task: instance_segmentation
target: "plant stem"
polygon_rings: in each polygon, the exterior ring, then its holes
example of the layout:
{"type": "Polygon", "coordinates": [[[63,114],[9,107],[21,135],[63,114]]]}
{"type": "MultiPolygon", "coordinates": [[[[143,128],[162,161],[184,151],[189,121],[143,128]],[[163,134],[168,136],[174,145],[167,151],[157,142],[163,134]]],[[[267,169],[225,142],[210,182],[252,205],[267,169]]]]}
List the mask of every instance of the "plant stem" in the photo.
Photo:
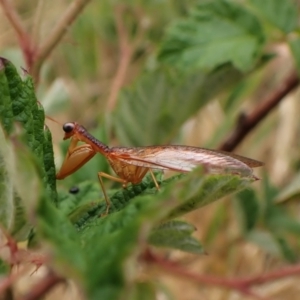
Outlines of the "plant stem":
{"type": "Polygon", "coordinates": [[[228,289],[235,290],[245,295],[254,297],[257,299],[262,299],[266,300],[267,298],[259,296],[252,291],[251,288],[256,285],[261,285],[268,282],[272,282],[276,280],[292,276],[300,276],[300,264],[285,268],[281,270],[273,271],[264,274],[251,277],[247,278],[230,278],[230,279],[206,275],[196,274],[189,271],[174,262],[165,259],[153,253],[149,250],[146,250],[142,257],[147,263],[154,263],[160,268],[169,273],[175,276],[182,277],[200,284],[204,284],[208,285],[217,286],[228,289]]]}
{"type": "Polygon", "coordinates": [[[12,3],[8,0],[0,0],[0,3],[5,14],[11,25],[14,29],[16,33],[20,43],[27,69],[30,70],[32,65],[34,61],[35,53],[35,47],[33,41],[32,41],[30,36],[25,29],[25,28],[19,15],[11,4],[12,3]]]}
{"type": "Polygon", "coordinates": [[[39,51],[37,52],[37,56],[35,62],[31,71],[31,73],[36,82],[38,81],[40,69],[44,61],[50,54],[54,48],[55,48],[71,25],[84,8],[89,2],[91,0],[74,0],[69,6],[65,12],[61,17],[46,40],[40,47],[39,51]]]}
{"type": "Polygon", "coordinates": [[[28,294],[22,297],[22,300],[34,300],[39,299],[43,296],[56,285],[64,281],[64,279],[60,277],[53,272],[49,272],[48,275],[38,282],[31,290],[28,294]]]}
{"type": "Polygon", "coordinates": [[[235,149],[239,144],[255,126],[259,124],[268,114],[271,110],[277,106],[284,98],[287,95],[296,88],[299,84],[299,77],[294,71],[287,76],[287,77],[279,87],[268,95],[262,100],[261,105],[258,105],[257,108],[248,115],[241,115],[237,123],[236,127],[233,131],[231,135],[219,146],[219,150],[227,151],[231,151],[235,149]]]}
{"type": "Polygon", "coordinates": [[[126,7],[122,6],[117,6],[115,10],[115,19],[116,27],[119,39],[120,56],[120,60],[116,74],[112,82],[112,84],[108,98],[107,105],[108,111],[112,111],[116,104],[119,91],[123,85],[130,62],[132,55],[132,50],[129,41],[129,36],[124,23],[123,19],[126,7]]]}

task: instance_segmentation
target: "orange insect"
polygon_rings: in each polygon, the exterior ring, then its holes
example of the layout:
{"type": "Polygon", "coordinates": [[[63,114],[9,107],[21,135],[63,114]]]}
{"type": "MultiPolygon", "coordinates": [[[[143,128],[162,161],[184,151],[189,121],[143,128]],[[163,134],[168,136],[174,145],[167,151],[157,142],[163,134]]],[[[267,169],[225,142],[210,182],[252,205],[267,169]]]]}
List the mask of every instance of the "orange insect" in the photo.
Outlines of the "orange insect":
{"type": "Polygon", "coordinates": [[[73,173],[91,159],[96,153],[100,153],[106,157],[114,171],[119,176],[117,177],[99,171],[98,176],[107,206],[106,211],[108,214],[110,203],[106,193],[102,178],[103,177],[122,183],[124,189],[128,183],[136,184],[140,183],[148,171],[149,171],[158,190],[159,186],[151,169],[166,170],[170,170],[180,172],[188,172],[198,166],[202,165],[209,173],[226,173],[237,174],[243,177],[249,177],[257,179],[253,173],[252,168],[262,166],[263,163],[255,160],[226,152],[195,147],[170,145],[164,146],[151,146],[130,148],[128,147],[116,147],[110,148],[90,134],[84,127],[75,122],[71,122],[63,124],[63,129],[65,133],[64,140],[71,138],[70,146],[60,170],[55,177],[58,179],[62,179],[73,173]],[[77,145],[80,141],[86,143],[81,145],[77,145]]]}

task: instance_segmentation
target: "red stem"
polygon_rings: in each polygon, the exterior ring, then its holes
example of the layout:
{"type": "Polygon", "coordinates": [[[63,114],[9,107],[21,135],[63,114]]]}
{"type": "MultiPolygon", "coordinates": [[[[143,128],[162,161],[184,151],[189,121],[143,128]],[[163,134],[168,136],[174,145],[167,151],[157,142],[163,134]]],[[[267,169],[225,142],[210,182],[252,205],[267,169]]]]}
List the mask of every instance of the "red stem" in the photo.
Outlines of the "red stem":
{"type": "Polygon", "coordinates": [[[261,101],[261,105],[258,105],[257,108],[248,115],[243,115],[238,121],[236,127],[230,136],[220,145],[219,150],[227,151],[231,151],[235,149],[241,141],[245,138],[248,133],[266,117],[269,112],[279,104],[281,100],[292,91],[299,85],[299,80],[298,76],[296,72],[292,72],[280,86],[273,92],[268,95],[261,101]]]}
{"type": "Polygon", "coordinates": [[[129,42],[129,35],[123,20],[126,12],[126,7],[122,5],[116,7],[115,12],[115,19],[116,27],[119,39],[120,57],[119,65],[118,66],[117,71],[113,80],[109,96],[108,95],[107,106],[108,110],[111,111],[115,108],[117,101],[118,94],[124,83],[129,65],[131,60],[132,54],[132,50],[131,46],[129,42]]]}
{"type": "Polygon", "coordinates": [[[35,50],[36,48],[30,36],[25,29],[25,28],[19,15],[9,0],[0,0],[0,3],[5,14],[11,25],[14,29],[16,33],[20,43],[27,69],[30,70],[34,62],[35,58],[36,51],[35,50]]]}
{"type": "Polygon", "coordinates": [[[56,285],[64,281],[65,280],[52,272],[51,272],[33,287],[29,293],[20,299],[18,300],[34,300],[39,299],[43,296],[56,285]]]}
{"type": "Polygon", "coordinates": [[[247,278],[232,278],[230,279],[198,274],[195,274],[183,268],[179,265],[173,262],[158,256],[148,250],[144,253],[143,258],[147,263],[153,263],[157,264],[160,268],[169,273],[173,275],[191,280],[200,284],[204,284],[208,285],[217,286],[228,289],[236,290],[245,295],[249,295],[254,297],[257,299],[266,299],[254,293],[251,289],[253,286],[262,284],[291,276],[300,275],[300,265],[293,266],[280,270],[274,271],[264,274],[247,278]]]}

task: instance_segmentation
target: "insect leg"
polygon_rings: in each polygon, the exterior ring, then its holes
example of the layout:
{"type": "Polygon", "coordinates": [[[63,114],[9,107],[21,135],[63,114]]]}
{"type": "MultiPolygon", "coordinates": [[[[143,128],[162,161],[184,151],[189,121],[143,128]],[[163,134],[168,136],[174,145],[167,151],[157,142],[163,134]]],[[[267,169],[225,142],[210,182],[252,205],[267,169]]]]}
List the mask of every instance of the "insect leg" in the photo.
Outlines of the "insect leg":
{"type": "Polygon", "coordinates": [[[104,196],[106,203],[106,208],[105,215],[107,215],[109,211],[110,206],[110,202],[106,192],[102,178],[103,177],[104,177],[111,180],[122,183],[124,187],[128,183],[123,179],[113,176],[103,172],[98,172],[98,176],[102,191],[103,191],[104,196]]]}
{"type": "Polygon", "coordinates": [[[90,145],[86,144],[78,146],[77,147],[78,140],[76,139],[72,139],[68,151],[61,167],[59,171],[56,175],[57,180],[58,179],[63,179],[76,171],[94,156],[96,153],[90,145]]]}
{"type": "Polygon", "coordinates": [[[156,179],[154,175],[152,170],[150,168],[149,171],[153,180],[155,185],[158,191],[160,189],[159,184],[158,184],[156,179]]]}

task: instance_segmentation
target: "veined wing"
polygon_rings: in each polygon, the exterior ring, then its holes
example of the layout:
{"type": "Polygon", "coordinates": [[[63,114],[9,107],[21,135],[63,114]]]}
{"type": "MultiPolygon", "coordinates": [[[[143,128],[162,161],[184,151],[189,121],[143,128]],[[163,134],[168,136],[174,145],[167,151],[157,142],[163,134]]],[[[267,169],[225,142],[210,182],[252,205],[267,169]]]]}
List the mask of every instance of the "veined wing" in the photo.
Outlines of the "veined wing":
{"type": "Polygon", "coordinates": [[[196,167],[202,165],[211,172],[222,172],[237,173],[246,176],[252,176],[252,168],[264,165],[261,162],[237,155],[221,151],[207,149],[187,146],[149,146],[147,147],[128,148],[122,147],[116,147],[111,149],[114,156],[120,160],[126,163],[148,168],[165,170],[167,169],[182,172],[186,172],[190,171],[196,167]]]}

